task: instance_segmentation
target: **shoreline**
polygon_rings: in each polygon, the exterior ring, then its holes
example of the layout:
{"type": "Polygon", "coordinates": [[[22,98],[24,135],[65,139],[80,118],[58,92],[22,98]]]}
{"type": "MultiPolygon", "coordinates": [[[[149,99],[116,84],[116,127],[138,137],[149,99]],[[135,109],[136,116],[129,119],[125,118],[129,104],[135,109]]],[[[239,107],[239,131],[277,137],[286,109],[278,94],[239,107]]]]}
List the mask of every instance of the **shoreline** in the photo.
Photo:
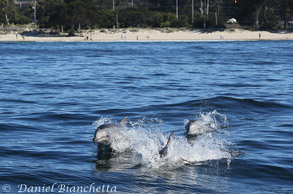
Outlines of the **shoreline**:
{"type": "Polygon", "coordinates": [[[289,32],[280,32],[258,31],[253,31],[238,29],[233,30],[215,31],[210,32],[197,30],[165,29],[115,29],[117,30],[106,29],[96,30],[98,29],[90,31],[84,31],[80,33],[75,33],[79,35],[69,37],[64,35],[62,36],[51,35],[45,33],[41,34],[28,32],[21,34],[17,32],[11,32],[7,34],[0,34],[0,42],[69,42],[158,42],[171,41],[178,42],[183,41],[187,42],[200,41],[246,41],[269,40],[293,40],[293,33],[289,32]]]}

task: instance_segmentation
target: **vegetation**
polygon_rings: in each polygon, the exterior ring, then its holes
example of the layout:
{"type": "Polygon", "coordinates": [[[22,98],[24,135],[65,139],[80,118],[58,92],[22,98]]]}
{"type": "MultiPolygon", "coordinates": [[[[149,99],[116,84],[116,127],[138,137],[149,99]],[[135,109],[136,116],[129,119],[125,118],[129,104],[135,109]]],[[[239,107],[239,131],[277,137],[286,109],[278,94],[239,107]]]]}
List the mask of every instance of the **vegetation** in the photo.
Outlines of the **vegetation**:
{"type": "MultiPolygon", "coordinates": [[[[173,27],[216,28],[223,27],[229,18],[235,18],[239,24],[256,29],[281,29],[292,28],[293,22],[293,0],[194,0],[194,12],[192,12],[192,0],[178,0],[178,16],[176,10],[176,0],[114,0],[114,5],[112,0],[37,0],[37,13],[36,17],[37,25],[42,28],[53,28],[62,30],[66,30],[72,33],[78,29],[125,27],[173,27]]],[[[25,6],[17,7],[14,0],[0,0],[0,25],[25,24],[34,22],[34,6],[33,2],[25,6]]]]}

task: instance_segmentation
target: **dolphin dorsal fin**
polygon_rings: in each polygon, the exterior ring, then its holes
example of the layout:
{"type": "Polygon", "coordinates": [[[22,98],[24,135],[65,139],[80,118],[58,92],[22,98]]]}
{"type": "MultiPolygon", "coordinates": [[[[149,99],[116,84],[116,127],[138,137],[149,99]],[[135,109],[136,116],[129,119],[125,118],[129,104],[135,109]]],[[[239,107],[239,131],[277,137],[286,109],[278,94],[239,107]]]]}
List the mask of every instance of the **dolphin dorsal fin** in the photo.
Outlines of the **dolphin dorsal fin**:
{"type": "Polygon", "coordinates": [[[124,117],[120,122],[121,125],[124,126],[125,126],[126,123],[128,119],[128,117],[124,117]]]}
{"type": "Polygon", "coordinates": [[[174,132],[173,130],[169,137],[168,141],[166,145],[167,148],[173,139],[174,133],[174,132]]]}
{"type": "Polygon", "coordinates": [[[170,144],[173,139],[174,133],[174,132],[173,130],[169,137],[168,141],[166,145],[163,149],[159,151],[160,158],[165,157],[166,156],[168,152],[168,148],[170,144]]]}

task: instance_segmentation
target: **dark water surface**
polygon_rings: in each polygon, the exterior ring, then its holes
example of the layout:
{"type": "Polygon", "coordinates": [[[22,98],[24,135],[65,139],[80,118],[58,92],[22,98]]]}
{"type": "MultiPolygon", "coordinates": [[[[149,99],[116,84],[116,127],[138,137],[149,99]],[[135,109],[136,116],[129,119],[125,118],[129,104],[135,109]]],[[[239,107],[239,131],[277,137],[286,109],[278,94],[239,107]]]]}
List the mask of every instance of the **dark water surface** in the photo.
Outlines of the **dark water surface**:
{"type": "MultiPolygon", "coordinates": [[[[32,186],[52,187],[55,193],[61,192],[64,185],[72,194],[77,187],[106,186],[121,193],[293,193],[293,52],[293,41],[258,41],[256,42],[184,42],[118,43],[0,43],[0,137],[0,193],[7,191],[16,193],[32,186]],[[91,142],[96,126],[109,121],[119,122],[124,116],[128,116],[131,134],[133,150],[129,151],[102,155],[97,155],[97,145],[91,142]],[[184,135],[184,123],[188,120],[203,117],[217,124],[217,130],[195,139],[195,145],[188,144],[184,135]],[[154,150],[158,150],[172,129],[175,131],[175,140],[167,160],[153,161],[154,150]],[[179,155],[189,161],[183,164],[177,159],[179,155]]],[[[91,190],[87,193],[96,193],[91,190]]]]}

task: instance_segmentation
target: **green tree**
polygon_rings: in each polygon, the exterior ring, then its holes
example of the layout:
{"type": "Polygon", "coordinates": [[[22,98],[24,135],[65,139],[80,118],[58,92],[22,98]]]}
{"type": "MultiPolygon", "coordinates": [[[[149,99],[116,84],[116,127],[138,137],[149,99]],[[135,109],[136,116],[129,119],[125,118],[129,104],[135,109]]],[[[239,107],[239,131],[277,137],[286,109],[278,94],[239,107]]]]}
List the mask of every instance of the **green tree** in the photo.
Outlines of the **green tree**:
{"type": "Polygon", "coordinates": [[[146,26],[155,27],[160,27],[160,21],[159,17],[161,16],[155,14],[151,11],[148,11],[147,9],[127,8],[129,9],[125,9],[121,10],[118,12],[120,27],[148,27],[146,26]]]}
{"type": "Polygon", "coordinates": [[[260,14],[266,4],[267,5],[271,0],[250,0],[242,1],[244,0],[239,0],[237,4],[236,3],[235,8],[238,8],[238,12],[236,12],[234,13],[237,19],[239,17],[241,22],[246,24],[253,25],[254,29],[257,30],[260,28],[260,14]]]}
{"type": "Polygon", "coordinates": [[[105,10],[113,10],[114,7],[114,11],[118,10],[125,9],[129,6],[129,4],[128,0],[113,0],[115,1],[111,0],[94,0],[93,3],[97,5],[101,8],[105,10]],[[114,1],[114,6],[113,4],[114,1]]]}
{"type": "Polygon", "coordinates": [[[14,1],[12,0],[0,0],[0,19],[1,23],[6,23],[4,24],[10,25],[10,22],[14,22],[15,21],[17,12],[14,1]]]}
{"type": "MultiPolygon", "coordinates": [[[[64,0],[39,0],[37,6],[37,13],[38,23],[39,23],[41,27],[50,27],[52,20],[53,15],[56,14],[57,8],[63,5],[64,5],[64,0]]],[[[58,11],[62,12],[62,10],[58,9],[58,11]]],[[[54,18],[57,19],[63,19],[61,18],[54,18]]],[[[58,21],[53,22],[56,23],[58,23],[58,21]]]]}
{"type": "Polygon", "coordinates": [[[64,3],[60,3],[56,5],[52,11],[51,9],[51,14],[47,24],[46,23],[47,27],[54,27],[61,28],[61,31],[63,31],[63,27],[68,28],[67,20],[67,16],[68,8],[66,4],[64,3]]]}
{"type": "Polygon", "coordinates": [[[261,10],[270,0],[254,0],[255,17],[254,20],[254,27],[257,31],[258,30],[260,26],[259,21],[259,17],[261,10]]]}
{"type": "Polygon", "coordinates": [[[283,26],[285,29],[289,27],[288,26],[289,21],[293,19],[292,17],[293,15],[293,0],[279,0],[281,11],[280,16],[282,20],[283,24],[283,26]]]}
{"type": "Polygon", "coordinates": [[[79,26],[83,25],[84,27],[87,21],[86,14],[86,5],[84,2],[80,1],[75,1],[68,4],[67,11],[66,23],[70,25],[70,31],[69,35],[74,35],[74,30],[75,26],[79,26]]]}

